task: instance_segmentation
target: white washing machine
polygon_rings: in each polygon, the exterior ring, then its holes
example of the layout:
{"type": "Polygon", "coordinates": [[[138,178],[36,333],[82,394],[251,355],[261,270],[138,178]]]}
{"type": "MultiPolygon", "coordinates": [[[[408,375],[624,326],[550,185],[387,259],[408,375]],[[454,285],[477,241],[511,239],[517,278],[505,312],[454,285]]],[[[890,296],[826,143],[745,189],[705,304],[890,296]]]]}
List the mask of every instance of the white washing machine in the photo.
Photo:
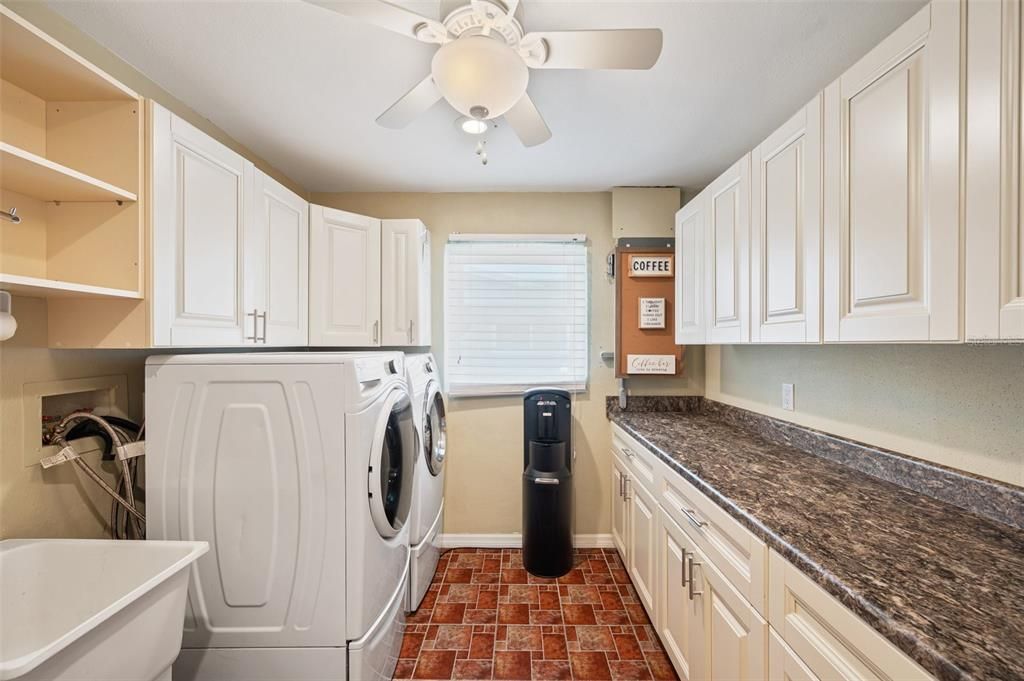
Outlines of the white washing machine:
{"type": "Polygon", "coordinates": [[[415,611],[425,596],[434,575],[440,554],[439,537],[443,516],[444,469],[447,442],[445,405],[440,377],[434,357],[430,353],[406,355],[406,369],[415,412],[415,421],[420,445],[416,463],[416,478],[410,520],[411,562],[408,611],[415,611]]]}
{"type": "Polygon", "coordinates": [[[188,538],[208,540],[211,550],[193,566],[181,654],[173,667],[175,681],[359,681],[391,678],[400,648],[408,586],[408,525],[415,474],[416,436],[402,353],[253,353],[150,357],[146,366],[147,455],[146,460],[148,536],[155,539],[188,538]]]}

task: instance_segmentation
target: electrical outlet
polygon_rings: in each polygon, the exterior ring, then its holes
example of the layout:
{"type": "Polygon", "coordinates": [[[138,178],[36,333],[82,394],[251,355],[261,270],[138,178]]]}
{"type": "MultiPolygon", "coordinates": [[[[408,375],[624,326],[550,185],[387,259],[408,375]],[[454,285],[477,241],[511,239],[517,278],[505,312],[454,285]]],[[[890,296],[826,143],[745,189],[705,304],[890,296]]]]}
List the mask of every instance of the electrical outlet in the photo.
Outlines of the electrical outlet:
{"type": "Polygon", "coordinates": [[[794,411],[794,385],[790,383],[784,383],[782,386],[782,406],[783,410],[794,411]]]}

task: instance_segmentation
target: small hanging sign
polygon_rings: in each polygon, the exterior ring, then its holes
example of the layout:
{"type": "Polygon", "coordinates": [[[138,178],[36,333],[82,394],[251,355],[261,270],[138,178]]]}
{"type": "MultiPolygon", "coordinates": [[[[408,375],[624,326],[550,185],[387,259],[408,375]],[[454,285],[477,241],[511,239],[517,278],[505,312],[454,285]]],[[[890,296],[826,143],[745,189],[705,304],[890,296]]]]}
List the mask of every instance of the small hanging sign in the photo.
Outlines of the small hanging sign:
{"type": "Polygon", "coordinates": [[[666,329],[665,310],[665,298],[650,298],[640,297],[638,306],[639,314],[639,329],[666,329]]]}
{"type": "Polygon", "coordinates": [[[674,275],[673,268],[673,260],[674,256],[670,254],[664,255],[629,255],[629,275],[632,277],[671,277],[674,275]]]}
{"type": "Polygon", "coordinates": [[[627,355],[627,374],[656,374],[673,375],[677,372],[675,364],[676,360],[675,355],[633,355],[627,355]]]}

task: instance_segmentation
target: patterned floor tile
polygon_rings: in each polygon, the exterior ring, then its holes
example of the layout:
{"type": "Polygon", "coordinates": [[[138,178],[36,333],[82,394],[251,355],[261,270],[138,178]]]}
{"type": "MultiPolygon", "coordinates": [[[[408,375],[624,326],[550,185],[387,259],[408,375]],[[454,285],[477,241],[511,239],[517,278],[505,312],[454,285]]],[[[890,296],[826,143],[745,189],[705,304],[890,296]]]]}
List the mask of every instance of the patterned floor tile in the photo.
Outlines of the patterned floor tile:
{"type": "Polygon", "coordinates": [[[458,549],[445,553],[439,561],[434,580],[419,610],[409,616],[394,679],[458,679],[476,681],[496,679],[543,681],[642,681],[678,679],[615,550],[590,549],[578,550],[573,569],[560,579],[537,578],[524,570],[521,551],[512,549],[458,549]]]}

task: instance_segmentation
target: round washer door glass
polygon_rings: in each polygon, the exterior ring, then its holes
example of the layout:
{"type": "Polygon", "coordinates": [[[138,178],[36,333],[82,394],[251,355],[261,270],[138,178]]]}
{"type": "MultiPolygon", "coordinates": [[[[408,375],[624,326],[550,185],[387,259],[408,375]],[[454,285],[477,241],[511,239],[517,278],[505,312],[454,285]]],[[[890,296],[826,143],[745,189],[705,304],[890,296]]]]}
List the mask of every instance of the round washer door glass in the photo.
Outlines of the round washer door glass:
{"type": "Polygon", "coordinates": [[[388,400],[383,425],[378,427],[369,472],[369,497],[371,513],[378,532],[384,537],[394,537],[402,528],[408,519],[412,490],[415,444],[415,429],[410,399],[404,391],[395,391],[388,400]]]}
{"type": "Polygon", "coordinates": [[[435,476],[439,475],[442,469],[446,451],[446,414],[443,398],[440,392],[435,387],[428,391],[423,428],[423,437],[424,453],[431,473],[435,476]]]}

